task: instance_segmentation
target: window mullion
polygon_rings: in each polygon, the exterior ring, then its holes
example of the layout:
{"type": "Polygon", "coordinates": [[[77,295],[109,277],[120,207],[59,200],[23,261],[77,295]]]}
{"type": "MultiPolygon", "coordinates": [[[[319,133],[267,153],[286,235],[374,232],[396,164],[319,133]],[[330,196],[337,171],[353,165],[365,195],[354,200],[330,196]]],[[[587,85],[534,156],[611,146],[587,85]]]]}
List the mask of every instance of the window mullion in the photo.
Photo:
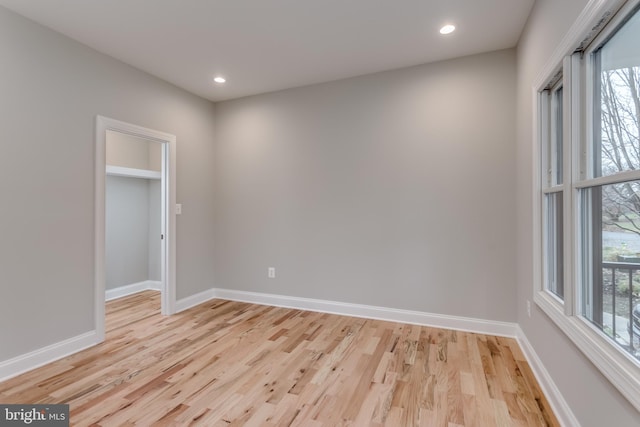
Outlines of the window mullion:
{"type": "Polygon", "coordinates": [[[575,275],[576,260],[575,255],[575,203],[572,185],[574,178],[573,163],[576,152],[576,139],[580,136],[573,128],[579,104],[578,99],[579,92],[575,86],[580,81],[576,77],[576,67],[574,67],[575,55],[563,58],[563,86],[564,90],[563,105],[563,181],[564,195],[563,199],[564,207],[563,214],[564,250],[564,287],[563,294],[565,315],[574,315],[575,275]]]}

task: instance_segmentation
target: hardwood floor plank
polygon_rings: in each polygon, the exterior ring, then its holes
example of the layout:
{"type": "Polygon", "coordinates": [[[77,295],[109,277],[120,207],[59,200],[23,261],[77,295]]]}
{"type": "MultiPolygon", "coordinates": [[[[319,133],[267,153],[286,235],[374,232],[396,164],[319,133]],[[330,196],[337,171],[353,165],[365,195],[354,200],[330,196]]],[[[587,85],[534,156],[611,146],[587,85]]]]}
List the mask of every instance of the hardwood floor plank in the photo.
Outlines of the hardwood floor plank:
{"type": "Polygon", "coordinates": [[[0,400],[4,403],[70,403],[72,426],[282,426],[325,427],[348,426],[448,426],[452,427],[517,426],[559,426],[515,340],[464,332],[221,300],[213,300],[171,317],[161,317],[159,293],[147,291],[106,303],[106,341],[99,345],[1,383],[0,400]]]}

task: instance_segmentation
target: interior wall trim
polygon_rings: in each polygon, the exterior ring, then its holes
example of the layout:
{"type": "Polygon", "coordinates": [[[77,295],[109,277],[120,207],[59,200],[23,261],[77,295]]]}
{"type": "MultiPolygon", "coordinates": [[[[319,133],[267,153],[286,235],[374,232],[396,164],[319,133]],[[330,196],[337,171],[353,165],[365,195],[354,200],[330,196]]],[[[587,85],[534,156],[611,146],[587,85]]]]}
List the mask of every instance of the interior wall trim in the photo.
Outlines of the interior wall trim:
{"type": "Polygon", "coordinates": [[[266,305],[306,310],[357,317],[437,327],[499,336],[516,337],[517,324],[513,323],[430,313],[408,310],[358,304],[306,298],[215,288],[213,292],[215,298],[266,305]]]}
{"type": "Polygon", "coordinates": [[[82,334],[59,342],[4,361],[0,361],[0,382],[4,381],[13,377],[68,356],[95,345],[100,342],[98,334],[93,330],[82,334]]]}
{"type": "Polygon", "coordinates": [[[181,312],[188,309],[208,301],[212,299],[216,298],[215,289],[209,289],[199,293],[176,301],[175,307],[176,313],[181,312]]]}
{"type": "Polygon", "coordinates": [[[537,380],[539,385],[550,404],[561,425],[568,427],[580,427],[580,424],[559,390],[553,381],[551,376],[548,372],[521,328],[518,324],[516,328],[517,333],[516,338],[537,380]]]}
{"type": "Polygon", "coordinates": [[[130,295],[147,290],[161,291],[162,282],[160,281],[147,280],[141,282],[135,283],[128,285],[122,286],[115,288],[105,290],[106,301],[108,301],[130,295]]]}

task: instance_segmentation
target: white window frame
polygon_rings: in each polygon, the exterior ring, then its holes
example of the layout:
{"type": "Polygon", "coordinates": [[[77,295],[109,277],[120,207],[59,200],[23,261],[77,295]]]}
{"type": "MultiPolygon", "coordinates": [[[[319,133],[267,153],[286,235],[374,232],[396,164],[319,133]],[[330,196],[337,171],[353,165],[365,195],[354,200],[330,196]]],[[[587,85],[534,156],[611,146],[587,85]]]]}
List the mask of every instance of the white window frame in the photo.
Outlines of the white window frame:
{"type": "MultiPolygon", "coordinates": [[[[534,301],[608,379],[636,409],[640,411],[640,365],[636,359],[618,346],[581,315],[580,304],[580,289],[583,279],[581,253],[583,243],[589,247],[589,242],[582,242],[580,210],[580,189],[589,187],[617,182],[621,179],[621,174],[611,177],[587,178],[592,175],[584,173],[589,166],[586,146],[592,141],[591,118],[592,80],[591,47],[585,50],[584,60],[581,53],[573,53],[587,46],[598,46],[623,23],[625,18],[639,6],[640,0],[591,0],[587,5],[555,51],[532,88],[534,102],[533,115],[534,142],[532,151],[534,196],[534,249],[534,301]],[[551,191],[562,191],[564,203],[564,302],[546,288],[544,243],[545,223],[544,196],[551,191]],[[549,135],[547,108],[550,104],[544,93],[550,82],[561,68],[563,75],[563,183],[559,186],[549,186],[547,164],[544,157],[549,135]],[[592,30],[610,19],[599,35],[592,30]]],[[[640,171],[622,172],[626,178],[640,179],[640,171]]]]}
{"type": "MultiPolygon", "coordinates": [[[[568,92],[564,90],[565,85],[564,70],[560,69],[554,76],[552,84],[539,93],[539,105],[541,140],[540,144],[542,161],[541,166],[545,174],[541,184],[543,196],[542,207],[543,205],[542,228],[543,232],[542,243],[545,250],[549,250],[552,244],[555,248],[556,242],[549,239],[551,236],[550,229],[555,229],[555,224],[549,223],[550,204],[545,200],[549,196],[561,193],[563,201],[563,217],[562,221],[564,242],[563,250],[563,283],[570,279],[570,272],[564,264],[569,253],[567,245],[566,232],[564,225],[567,224],[566,216],[571,206],[566,196],[566,186],[568,171],[563,163],[562,183],[557,183],[557,137],[558,127],[556,111],[557,105],[557,92],[561,87],[563,91],[563,117],[568,111],[569,103],[566,96],[568,92]]],[[[551,270],[556,271],[558,258],[544,255],[543,260],[543,288],[550,298],[555,299],[560,304],[564,304],[564,296],[561,298],[550,290],[551,285],[548,281],[551,270]]],[[[566,140],[569,135],[561,122],[562,134],[563,161],[568,153],[566,140]]]]}

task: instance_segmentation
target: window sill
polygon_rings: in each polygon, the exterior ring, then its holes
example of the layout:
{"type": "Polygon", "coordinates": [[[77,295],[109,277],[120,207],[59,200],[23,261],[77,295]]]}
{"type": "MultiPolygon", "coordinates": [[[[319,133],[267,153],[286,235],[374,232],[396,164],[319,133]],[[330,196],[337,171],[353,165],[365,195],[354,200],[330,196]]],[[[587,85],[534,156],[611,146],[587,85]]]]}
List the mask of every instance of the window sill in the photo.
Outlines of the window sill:
{"type": "Polygon", "coordinates": [[[636,361],[628,354],[614,345],[596,328],[581,317],[565,315],[563,306],[555,299],[542,290],[534,295],[534,301],[571,340],[600,371],[623,395],[636,409],[640,411],[640,370],[636,361]]]}

